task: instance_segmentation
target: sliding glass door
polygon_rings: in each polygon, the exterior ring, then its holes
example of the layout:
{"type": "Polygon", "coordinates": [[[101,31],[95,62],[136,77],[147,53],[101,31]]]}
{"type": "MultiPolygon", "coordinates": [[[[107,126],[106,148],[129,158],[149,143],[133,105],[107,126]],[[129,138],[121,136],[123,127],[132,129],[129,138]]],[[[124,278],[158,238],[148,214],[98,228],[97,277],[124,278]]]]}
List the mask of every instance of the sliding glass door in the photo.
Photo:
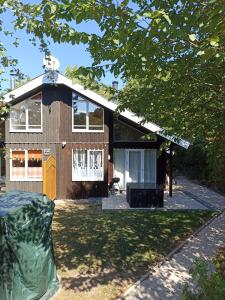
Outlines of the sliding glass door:
{"type": "Polygon", "coordinates": [[[120,178],[120,182],[119,184],[122,189],[125,189],[128,182],[147,182],[156,183],[156,149],[114,149],[114,176],[120,178]]]}

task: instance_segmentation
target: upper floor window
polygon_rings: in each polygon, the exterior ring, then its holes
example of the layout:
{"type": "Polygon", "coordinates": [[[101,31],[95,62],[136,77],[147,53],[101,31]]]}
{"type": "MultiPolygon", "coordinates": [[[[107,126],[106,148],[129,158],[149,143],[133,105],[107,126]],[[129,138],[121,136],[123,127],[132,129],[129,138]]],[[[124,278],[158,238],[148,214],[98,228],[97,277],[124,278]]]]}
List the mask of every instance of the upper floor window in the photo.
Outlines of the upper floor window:
{"type": "Polygon", "coordinates": [[[10,131],[23,132],[23,131],[38,132],[42,131],[42,96],[40,92],[32,97],[31,97],[16,104],[11,107],[10,116],[10,131]]]}
{"type": "Polygon", "coordinates": [[[104,112],[103,108],[102,108],[83,98],[74,93],[73,92],[73,101],[72,103],[73,107],[72,111],[73,115],[73,131],[103,131],[103,125],[104,123],[103,118],[104,112]]]}

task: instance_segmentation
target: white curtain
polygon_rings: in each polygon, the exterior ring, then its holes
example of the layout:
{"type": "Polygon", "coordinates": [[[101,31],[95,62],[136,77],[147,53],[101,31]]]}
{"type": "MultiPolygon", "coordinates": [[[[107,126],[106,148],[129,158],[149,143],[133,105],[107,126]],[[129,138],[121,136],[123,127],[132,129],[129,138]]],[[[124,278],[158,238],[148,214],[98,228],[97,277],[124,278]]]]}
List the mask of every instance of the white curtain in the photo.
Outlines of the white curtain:
{"type": "Polygon", "coordinates": [[[156,150],[154,149],[147,149],[146,151],[145,149],[144,164],[144,181],[150,183],[156,183],[156,150]]]}
{"type": "Polygon", "coordinates": [[[103,158],[102,151],[100,150],[74,150],[73,153],[73,179],[78,180],[94,180],[92,181],[98,180],[102,180],[103,178],[103,158]]]}
{"type": "Polygon", "coordinates": [[[87,176],[87,151],[85,150],[74,150],[73,153],[73,171],[74,177],[75,179],[79,179],[79,177],[82,181],[82,178],[86,178],[87,176]]]}
{"type": "Polygon", "coordinates": [[[138,151],[129,151],[129,176],[128,181],[131,182],[141,182],[141,152],[137,150],[138,151]]]}
{"type": "Polygon", "coordinates": [[[102,155],[102,151],[98,150],[90,150],[89,153],[89,168],[88,172],[89,172],[88,176],[89,178],[102,179],[103,177],[103,170],[102,155]]]}

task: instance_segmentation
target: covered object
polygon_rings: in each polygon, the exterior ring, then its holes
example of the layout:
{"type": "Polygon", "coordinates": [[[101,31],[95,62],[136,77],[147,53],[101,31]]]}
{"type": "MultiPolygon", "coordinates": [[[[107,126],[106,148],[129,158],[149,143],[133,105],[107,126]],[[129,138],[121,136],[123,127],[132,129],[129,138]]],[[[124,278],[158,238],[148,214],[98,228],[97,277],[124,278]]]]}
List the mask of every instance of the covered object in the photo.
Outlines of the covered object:
{"type": "Polygon", "coordinates": [[[42,194],[16,191],[7,193],[0,197],[0,300],[13,300],[50,299],[53,294],[58,290],[59,284],[56,273],[56,269],[54,261],[53,249],[51,231],[51,226],[54,209],[55,204],[42,194]]]}

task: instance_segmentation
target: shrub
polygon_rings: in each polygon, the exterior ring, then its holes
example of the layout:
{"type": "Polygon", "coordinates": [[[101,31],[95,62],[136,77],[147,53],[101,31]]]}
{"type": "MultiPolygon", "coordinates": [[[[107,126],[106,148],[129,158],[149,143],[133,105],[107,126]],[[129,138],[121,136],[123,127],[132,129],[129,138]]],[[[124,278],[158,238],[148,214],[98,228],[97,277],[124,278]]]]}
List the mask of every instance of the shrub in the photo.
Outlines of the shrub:
{"type": "Polygon", "coordinates": [[[184,290],[182,300],[221,300],[225,299],[225,247],[221,247],[216,255],[212,260],[214,268],[213,272],[209,270],[209,264],[206,260],[200,259],[196,261],[191,271],[192,279],[197,285],[196,289],[193,292],[187,285],[184,290]]]}

